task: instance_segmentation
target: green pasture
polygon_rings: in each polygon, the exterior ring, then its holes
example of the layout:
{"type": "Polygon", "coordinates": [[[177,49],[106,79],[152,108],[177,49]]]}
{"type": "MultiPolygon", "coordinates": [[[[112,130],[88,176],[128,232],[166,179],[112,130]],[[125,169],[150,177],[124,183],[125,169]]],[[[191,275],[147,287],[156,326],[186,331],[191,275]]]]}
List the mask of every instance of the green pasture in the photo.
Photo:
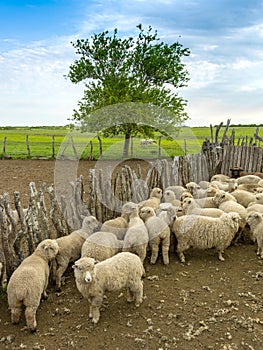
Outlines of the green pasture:
{"type": "MultiPolygon", "coordinates": [[[[91,133],[82,133],[76,130],[72,131],[67,127],[17,127],[3,128],[0,128],[0,157],[2,157],[4,144],[5,139],[5,155],[13,159],[18,158],[24,159],[28,158],[28,146],[30,150],[30,158],[51,158],[53,151],[55,155],[54,159],[59,155],[73,157],[77,154],[79,158],[86,159],[92,154],[93,159],[100,159],[99,141],[97,136],[91,133]]],[[[129,157],[147,159],[157,158],[160,150],[162,157],[172,157],[186,154],[195,154],[200,152],[203,141],[207,138],[211,139],[211,132],[209,127],[183,127],[175,134],[171,135],[171,140],[166,139],[162,136],[156,134],[155,138],[158,143],[146,146],[141,146],[139,137],[133,138],[129,157]],[[157,147],[160,139],[160,149],[157,147]]],[[[121,159],[125,137],[121,135],[110,138],[101,138],[103,159],[121,159]]],[[[234,128],[235,132],[235,138],[244,137],[251,138],[255,134],[256,126],[236,126],[229,128],[227,135],[230,136],[234,128]]],[[[224,133],[224,127],[222,127],[219,133],[219,141],[224,133]]],[[[263,134],[260,126],[259,134],[262,138],[263,134]]],[[[215,126],[213,132],[215,138],[215,126]]]]}

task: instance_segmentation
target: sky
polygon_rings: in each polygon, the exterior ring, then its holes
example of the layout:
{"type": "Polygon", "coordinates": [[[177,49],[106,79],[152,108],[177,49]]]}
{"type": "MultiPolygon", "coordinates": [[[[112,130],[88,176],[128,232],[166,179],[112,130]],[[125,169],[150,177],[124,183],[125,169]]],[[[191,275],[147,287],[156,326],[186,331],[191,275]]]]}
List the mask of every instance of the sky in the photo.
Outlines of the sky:
{"type": "Polygon", "coordinates": [[[186,111],[189,117],[185,125],[192,126],[204,126],[215,125],[230,118],[232,124],[263,123],[263,0],[128,0],[124,1],[108,0],[0,0],[0,126],[20,126],[65,125],[71,122],[73,112],[84,93],[84,83],[74,84],[64,76],[69,73],[69,66],[78,58],[72,45],[76,40],[82,38],[86,39],[107,29],[111,32],[117,27],[120,36],[134,36],[138,34],[137,25],[142,24],[145,29],[150,25],[156,30],[161,40],[170,44],[178,41],[186,48],[190,49],[192,55],[183,59],[190,78],[187,87],[179,90],[178,94],[188,101],[186,111]]]}

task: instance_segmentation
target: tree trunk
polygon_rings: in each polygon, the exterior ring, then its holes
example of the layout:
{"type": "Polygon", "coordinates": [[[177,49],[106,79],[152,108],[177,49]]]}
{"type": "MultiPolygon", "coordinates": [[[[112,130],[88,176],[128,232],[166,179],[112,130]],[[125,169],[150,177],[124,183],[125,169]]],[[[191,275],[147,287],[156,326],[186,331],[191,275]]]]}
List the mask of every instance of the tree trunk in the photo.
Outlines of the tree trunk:
{"type": "Polygon", "coordinates": [[[129,152],[129,148],[130,140],[131,137],[130,133],[126,133],[125,135],[125,139],[123,151],[123,157],[128,157],[129,152]]]}

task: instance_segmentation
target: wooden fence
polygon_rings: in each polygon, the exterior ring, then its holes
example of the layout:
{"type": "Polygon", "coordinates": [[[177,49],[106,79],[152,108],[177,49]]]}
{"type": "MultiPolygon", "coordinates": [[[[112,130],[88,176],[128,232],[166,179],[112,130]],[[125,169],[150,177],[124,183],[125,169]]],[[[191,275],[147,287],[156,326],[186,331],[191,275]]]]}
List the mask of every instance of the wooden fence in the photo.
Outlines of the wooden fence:
{"type": "Polygon", "coordinates": [[[14,198],[15,208],[12,209],[10,196],[7,192],[0,196],[0,280],[3,288],[14,270],[25,257],[32,253],[39,242],[46,238],[54,238],[66,235],[74,229],[78,229],[81,225],[83,215],[95,215],[101,222],[120,215],[120,210],[123,203],[127,201],[139,202],[147,198],[153,187],[159,187],[163,189],[170,185],[184,185],[191,181],[209,180],[213,174],[220,173],[229,174],[231,167],[240,166],[246,171],[262,171],[263,155],[263,148],[251,141],[245,142],[244,139],[240,145],[234,145],[233,138],[228,139],[224,136],[221,141],[214,139],[205,141],[201,153],[194,155],[179,156],[170,161],[163,159],[150,162],[145,176],[142,176],[142,171],[139,165],[134,169],[124,164],[116,170],[108,168],[104,171],[100,169],[91,169],[86,179],[82,176],[68,184],[71,195],[69,199],[62,194],[58,199],[55,187],[42,184],[38,190],[32,181],[29,185],[29,194],[30,198],[27,213],[23,212],[23,202],[18,192],[14,192],[14,198]],[[18,215],[18,223],[15,222],[12,210],[16,211],[18,215]]]}

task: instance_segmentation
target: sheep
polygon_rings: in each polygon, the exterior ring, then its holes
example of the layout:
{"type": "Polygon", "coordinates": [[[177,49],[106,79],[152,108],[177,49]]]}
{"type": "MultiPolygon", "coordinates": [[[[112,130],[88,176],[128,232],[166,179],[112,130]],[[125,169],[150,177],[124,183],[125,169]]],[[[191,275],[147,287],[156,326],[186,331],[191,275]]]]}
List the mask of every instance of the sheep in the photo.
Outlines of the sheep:
{"type": "Polygon", "coordinates": [[[263,204],[251,204],[253,205],[249,205],[247,208],[247,213],[249,213],[253,211],[255,211],[263,214],[263,204]]]}
{"type": "Polygon", "coordinates": [[[249,203],[254,202],[255,200],[255,194],[252,193],[245,190],[241,190],[239,189],[234,191],[230,194],[236,198],[237,202],[238,203],[245,207],[248,207],[249,203]]]}
{"type": "Polygon", "coordinates": [[[254,201],[249,203],[248,207],[255,204],[263,204],[263,193],[258,193],[260,194],[256,194],[254,198],[254,201]]]}
{"type": "Polygon", "coordinates": [[[219,217],[223,214],[223,210],[216,208],[202,208],[197,204],[193,198],[185,198],[182,204],[183,214],[186,215],[197,215],[215,217],[219,217]]]}
{"type": "Polygon", "coordinates": [[[206,197],[206,193],[207,191],[206,189],[202,189],[199,185],[194,182],[190,182],[186,184],[187,191],[191,193],[192,194],[194,198],[202,198],[206,197]]]}
{"type": "Polygon", "coordinates": [[[215,205],[213,197],[206,197],[204,198],[197,198],[195,199],[195,203],[199,205],[202,208],[217,208],[216,203],[215,205]]]}
{"type": "Polygon", "coordinates": [[[215,180],[211,181],[211,185],[218,188],[218,189],[223,190],[227,192],[231,192],[235,190],[237,187],[238,186],[237,183],[236,179],[230,179],[226,181],[228,182],[223,182],[215,180]]]}
{"type": "Polygon", "coordinates": [[[242,235],[246,225],[246,219],[247,213],[246,208],[245,208],[240,204],[233,200],[234,197],[230,194],[224,191],[220,190],[219,190],[213,198],[214,203],[218,206],[217,207],[227,213],[231,212],[235,212],[239,214],[241,218],[240,224],[240,228],[239,233],[235,241],[237,241],[241,236],[242,235]]]}
{"type": "Polygon", "coordinates": [[[180,200],[176,199],[175,193],[171,190],[165,190],[163,196],[164,202],[167,203],[171,203],[172,205],[177,207],[180,206],[181,203],[180,200]]]}
{"type": "Polygon", "coordinates": [[[123,246],[123,241],[118,239],[114,233],[102,231],[98,231],[89,236],[85,241],[82,246],[81,251],[81,257],[91,257],[96,260],[101,261],[113,256],[122,250],[123,246]]]}
{"type": "Polygon", "coordinates": [[[152,145],[157,143],[157,141],[153,139],[141,139],[140,142],[140,146],[145,146],[152,145]]]}
{"type": "Polygon", "coordinates": [[[245,190],[252,193],[255,193],[262,188],[263,191],[263,187],[259,186],[257,185],[259,184],[251,183],[253,184],[248,183],[246,184],[241,184],[237,186],[237,190],[245,190]]]}
{"type": "Polygon", "coordinates": [[[126,232],[127,230],[129,219],[130,208],[133,204],[133,202],[126,202],[122,207],[122,211],[121,216],[118,217],[110,220],[105,221],[102,225],[100,229],[101,231],[110,232],[114,233],[118,239],[119,240],[123,240],[126,232]]]}
{"type": "Polygon", "coordinates": [[[184,191],[180,197],[180,201],[182,202],[185,198],[193,198],[193,196],[190,192],[186,191],[185,192],[184,191]]]}
{"type": "Polygon", "coordinates": [[[238,213],[232,212],[230,213],[223,213],[220,218],[215,218],[203,216],[189,215],[180,217],[174,222],[172,230],[177,240],[177,252],[182,263],[185,263],[185,257],[183,252],[191,247],[201,249],[216,248],[218,252],[218,257],[220,261],[224,261],[223,252],[230,244],[239,228],[240,217],[238,213]]]}
{"type": "Polygon", "coordinates": [[[166,222],[160,218],[156,216],[154,210],[150,207],[144,207],[140,209],[140,216],[143,220],[145,224],[148,231],[149,239],[149,243],[151,251],[151,255],[150,262],[151,264],[155,264],[157,260],[159,247],[161,244],[162,250],[162,256],[164,265],[169,265],[169,259],[170,237],[170,229],[166,222]]]}
{"type": "Polygon", "coordinates": [[[230,178],[229,176],[222,174],[215,174],[217,175],[213,175],[210,180],[210,182],[214,181],[227,182],[230,178]]]}
{"type": "Polygon", "coordinates": [[[251,172],[241,171],[240,174],[240,176],[249,175],[255,175],[261,178],[262,180],[263,178],[263,173],[261,172],[251,172]]]}
{"type": "Polygon", "coordinates": [[[237,182],[238,186],[240,184],[251,183],[249,184],[255,183],[253,184],[258,184],[261,179],[259,176],[255,175],[243,175],[245,176],[241,176],[237,178],[237,182]]]}
{"type": "Polygon", "coordinates": [[[179,208],[177,207],[172,206],[170,203],[161,203],[160,207],[156,213],[156,216],[160,218],[165,221],[168,226],[170,227],[176,219],[179,208]]]}
{"type": "Polygon", "coordinates": [[[198,185],[203,189],[208,189],[209,185],[210,187],[210,182],[209,181],[205,181],[203,180],[199,182],[198,185]]]}
{"type": "Polygon", "coordinates": [[[173,185],[175,186],[170,186],[166,187],[164,191],[168,190],[172,190],[175,194],[177,200],[178,198],[180,201],[181,195],[185,192],[187,192],[187,189],[185,187],[178,185],[173,185]]]}
{"type": "Polygon", "coordinates": [[[143,265],[139,257],[132,253],[126,252],[122,252],[114,256],[101,262],[96,263],[95,259],[84,257],[76,261],[73,266],[75,279],[77,288],[84,298],[88,299],[90,306],[89,316],[94,324],[98,323],[100,316],[100,310],[105,292],[110,291],[117,291],[126,288],[127,290],[127,301],[130,302],[135,301],[135,306],[139,307],[143,300],[143,283],[142,278],[145,273],[143,265]]]}
{"type": "Polygon", "coordinates": [[[258,249],[257,250],[257,256],[258,254],[262,260],[263,258],[263,214],[258,212],[253,211],[249,213],[246,220],[247,220],[247,222],[250,227],[252,235],[253,240],[257,242],[258,249]]]}
{"type": "Polygon", "coordinates": [[[59,247],[59,251],[55,259],[53,269],[53,275],[55,275],[55,280],[56,290],[59,291],[61,290],[61,281],[62,277],[68,266],[70,262],[77,260],[81,255],[81,249],[85,239],[95,231],[100,228],[101,224],[94,216],[86,216],[83,220],[81,229],[71,232],[69,235],[57,238],[56,240],[59,247]]]}
{"type": "Polygon", "coordinates": [[[139,207],[141,208],[145,206],[149,206],[153,208],[155,212],[157,211],[160,205],[161,200],[162,196],[162,189],[156,187],[152,189],[150,193],[150,197],[147,199],[139,203],[139,207]]]}
{"type": "Polygon", "coordinates": [[[143,263],[145,259],[147,253],[148,239],[149,241],[148,233],[147,229],[143,221],[139,216],[139,206],[135,204],[132,209],[131,207],[132,212],[130,214],[130,218],[127,231],[124,238],[123,245],[123,252],[131,252],[137,254],[140,258],[143,263]]]}
{"type": "Polygon", "coordinates": [[[11,276],[7,286],[7,292],[9,308],[11,309],[11,320],[13,324],[19,323],[23,304],[25,307],[25,316],[27,328],[32,332],[35,332],[37,327],[36,314],[38,308],[42,297],[47,298],[47,289],[49,278],[49,262],[57,255],[59,248],[58,244],[55,240],[47,239],[39,243],[35,250],[31,255],[24,259],[11,276]]]}

